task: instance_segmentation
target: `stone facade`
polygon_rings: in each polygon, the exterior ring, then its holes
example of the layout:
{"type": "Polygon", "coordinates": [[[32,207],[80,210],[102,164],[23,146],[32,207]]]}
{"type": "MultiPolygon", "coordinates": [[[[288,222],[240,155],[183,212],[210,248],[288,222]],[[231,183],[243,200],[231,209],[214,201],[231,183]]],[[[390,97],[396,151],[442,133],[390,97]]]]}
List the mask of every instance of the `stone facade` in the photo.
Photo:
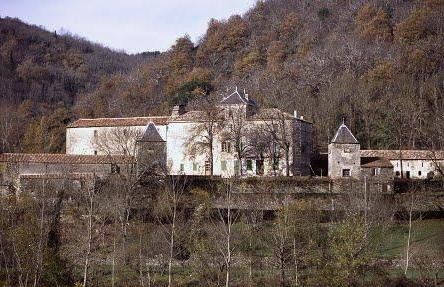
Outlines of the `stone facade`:
{"type": "Polygon", "coordinates": [[[82,178],[102,178],[113,173],[129,174],[133,172],[135,167],[135,163],[134,158],[127,156],[104,156],[52,154],[0,154],[0,166],[1,170],[0,177],[1,180],[0,185],[4,186],[4,190],[20,191],[24,180],[31,179],[35,181],[39,181],[43,178],[53,179],[82,178]]]}
{"type": "Polygon", "coordinates": [[[342,124],[339,128],[335,136],[328,147],[328,174],[331,179],[349,177],[357,179],[361,178],[361,162],[360,145],[359,143],[345,124],[342,124]]]}

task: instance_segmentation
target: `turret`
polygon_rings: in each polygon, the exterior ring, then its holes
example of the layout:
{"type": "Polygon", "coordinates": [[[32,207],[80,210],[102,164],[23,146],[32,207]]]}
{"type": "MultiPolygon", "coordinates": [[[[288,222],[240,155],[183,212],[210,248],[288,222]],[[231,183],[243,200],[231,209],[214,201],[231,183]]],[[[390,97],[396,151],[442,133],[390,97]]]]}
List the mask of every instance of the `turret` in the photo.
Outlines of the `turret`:
{"type": "Polygon", "coordinates": [[[136,148],[137,170],[139,176],[144,175],[160,175],[165,173],[166,161],[166,142],[160,135],[154,123],[150,122],[147,126],[143,134],[136,142],[136,148]]]}
{"type": "Polygon", "coordinates": [[[343,123],[339,128],[332,140],[328,146],[328,173],[329,177],[334,179],[341,178],[352,178],[359,179],[361,174],[360,161],[360,144],[347,126],[343,123]]]}

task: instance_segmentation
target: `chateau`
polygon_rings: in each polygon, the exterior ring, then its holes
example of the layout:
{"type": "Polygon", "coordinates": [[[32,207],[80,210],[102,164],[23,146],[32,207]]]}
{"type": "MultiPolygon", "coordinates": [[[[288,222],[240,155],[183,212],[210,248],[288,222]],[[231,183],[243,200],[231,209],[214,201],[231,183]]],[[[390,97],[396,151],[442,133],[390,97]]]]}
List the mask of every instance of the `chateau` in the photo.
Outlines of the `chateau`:
{"type": "MultiPolygon", "coordinates": [[[[217,104],[204,105],[199,110],[188,110],[185,105],[174,106],[170,115],[153,117],[80,119],[67,126],[66,135],[66,154],[0,154],[0,185],[3,192],[8,189],[20,190],[27,182],[44,178],[56,179],[66,177],[76,180],[87,180],[96,177],[103,177],[113,173],[121,173],[143,175],[177,175],[230,177],[271,176],[306,176],[317,175],[311,163],[316,156],[314,145],[314,125],[296,113],[292,115],[275,108],[260,108],[246,93],[236,90],[224,97],[217,104]]],[[[408,150],[361,150],[359,142],[347,126],[342,123],[328,146],[328,177],[333,180],[343,179],[370,180],[377,181],[383,191],[391,191],[394,178],[426,179],[441,175],[444,169],[444,151],[408,150]]]]}
{"type": "MultiPolygon", "coordinates": [[[[67,126],[66,141],[66,153],[74,155],[133,155],[141,161],[141,151],[151,149],[156,146],[156,155],[165,159],[166,173],[170,174],[230,176],[240,175],[244,176],[311,175],[310,160],[313,154],[313,124],[296,115],[291,115],[274,108],[268,109],[261,108],[245,94],[237,90],[225,97],[217,104],[203,110],[195,110],[187,111],[185,106],[174,106],[171,116],[126,118],[81,119],[67,126]]],[[[145,153],[143,160],[152,161],[145,153]]]]}

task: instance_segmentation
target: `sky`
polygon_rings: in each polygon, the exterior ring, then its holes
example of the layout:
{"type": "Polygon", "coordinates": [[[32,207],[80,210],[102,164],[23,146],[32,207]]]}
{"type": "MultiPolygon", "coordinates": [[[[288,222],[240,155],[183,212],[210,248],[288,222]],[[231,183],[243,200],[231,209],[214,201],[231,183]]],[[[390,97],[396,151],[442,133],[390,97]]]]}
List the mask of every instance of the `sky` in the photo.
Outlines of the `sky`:
{"type": "Polygon", "coordinates": [[[234,14],[243,14],[257,2],[254,0],[120,0],[0,0],[0,16],[18,18],[27,23],[42,26],[48,30],[61,33],[68,32],[119,51],[123,50],[129,53],[135,53],[147,51],[165,51],[172,45],[178,37],[188,34],[195,43],[205,32],[210,18],[225,19],[234,14]]]}

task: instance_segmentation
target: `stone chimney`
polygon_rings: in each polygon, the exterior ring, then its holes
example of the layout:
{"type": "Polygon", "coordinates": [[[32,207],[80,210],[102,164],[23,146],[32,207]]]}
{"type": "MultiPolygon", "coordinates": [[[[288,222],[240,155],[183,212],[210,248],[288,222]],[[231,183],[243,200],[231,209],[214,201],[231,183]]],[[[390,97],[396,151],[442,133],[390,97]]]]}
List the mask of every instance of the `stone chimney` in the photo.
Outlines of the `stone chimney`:
{"type": "Polygon", "coordinates": [[[298,111],[294,110],[294,115],[293,113],[294,118],[295,118],[299,117],[297,116],[297,112],[298,111]]]}
{"type": "Polygon", "coordinates": [[[183,104],[178,104],[180,105],[176,105],[173,107],[171,116],[179,116],[185,113],[186,112],[185,109],[186,106],[183,104]]]}

